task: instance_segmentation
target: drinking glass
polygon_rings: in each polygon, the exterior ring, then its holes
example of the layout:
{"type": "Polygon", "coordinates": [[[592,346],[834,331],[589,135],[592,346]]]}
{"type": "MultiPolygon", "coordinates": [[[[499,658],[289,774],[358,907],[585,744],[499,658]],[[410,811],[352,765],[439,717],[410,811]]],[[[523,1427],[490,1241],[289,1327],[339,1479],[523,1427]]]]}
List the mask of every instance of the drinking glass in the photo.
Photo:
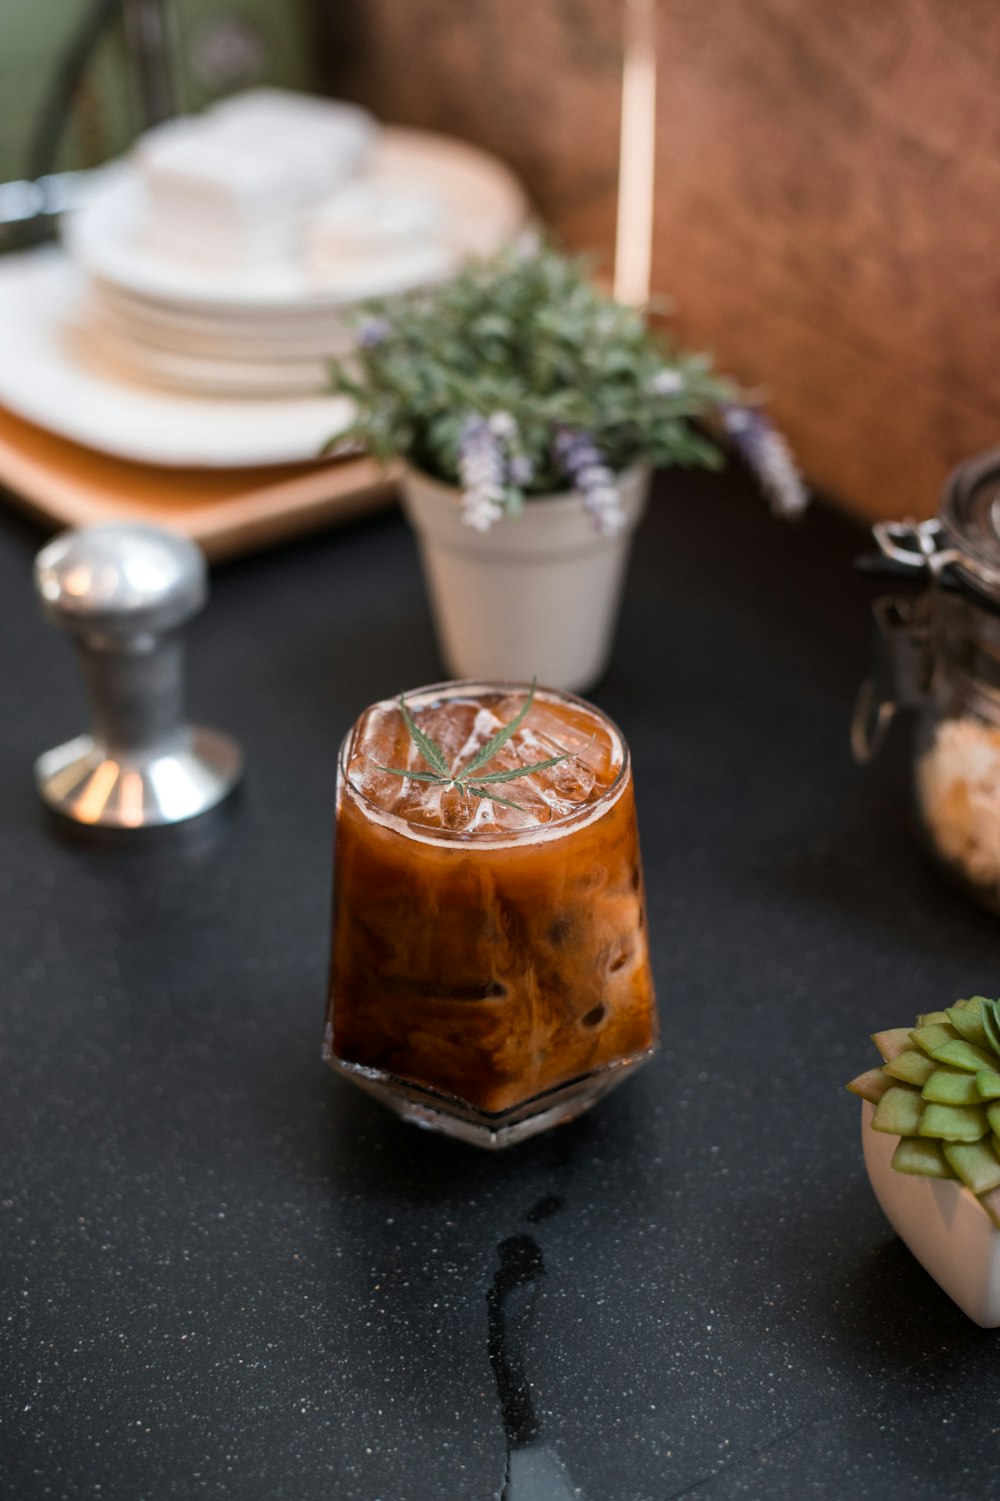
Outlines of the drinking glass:
{"type": "Polygon", "coordinates": [[[648,953],[643,883],[629,752],[620,730],[598,709],[564,692],[502,683],[451,682],[424,688],[366,709],[345,739],[339,754],[332,965],[324,1055],[330,1064],[410,1121],[488,1147],[501,1147],[578,1115],[651,1056],[657,1045],[657,1018],[648,953]],[[523,722],[498,750],[463,781],[462,771],[531,699],[523,722]],[[437,773],[418,741],[430,735],[443,756],[437,773]],[[524,776],[523,767],[553,762],[524,776]]]}

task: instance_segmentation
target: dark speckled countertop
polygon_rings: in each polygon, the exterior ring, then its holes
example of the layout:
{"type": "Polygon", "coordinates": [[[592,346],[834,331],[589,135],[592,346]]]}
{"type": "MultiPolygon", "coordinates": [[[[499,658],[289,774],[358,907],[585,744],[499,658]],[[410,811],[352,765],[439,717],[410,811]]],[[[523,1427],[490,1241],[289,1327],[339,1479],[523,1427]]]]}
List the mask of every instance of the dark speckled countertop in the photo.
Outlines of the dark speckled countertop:
{"type": "Polygon", "coordinates": [[[250,778],[234,816],[205,840],[120,849],[61,841],[43,820],[32,789],[33,756],[84,727],[81,691],[67,641],[43,625],[31,599],[30,564],[41,535],[9,513],[0,520],[3,724],[0,770],[0,1107],[3,1310],[0,1320],[0,1495],[4,1501],[489,1501],[507,1485],[507,1501],[728,1501],[733,1498],[972,1501],[999,1495],[1000,1333],[981,1332],[948,1301],[888,1230],[863,1176],[858,1107],[841,1085],[874,1060],[866,1034],[968,992],[996,992],[1000,927],[943,887],[917,857],[908,822],[905,731],[867,773],[850,765],[846,721],[866,658],[868,585],[850,571],[862,534],[820,508],[799,528],[775,525],[741,479],[666,478],[641,532],[613,669],[593,697],[624,727],[633,747],[664,1045],[657,1060],[581,1121],[496,1156],[417,1132],[328,1072],[319,1059],[327,948],[335,746],[351,719],[373,697],[440,677],[413,544],[397,515],[387,515],[220,570],[209,609],[192,631],[190,700],[196,715],[238,733],[249,752],[250,778]]]}

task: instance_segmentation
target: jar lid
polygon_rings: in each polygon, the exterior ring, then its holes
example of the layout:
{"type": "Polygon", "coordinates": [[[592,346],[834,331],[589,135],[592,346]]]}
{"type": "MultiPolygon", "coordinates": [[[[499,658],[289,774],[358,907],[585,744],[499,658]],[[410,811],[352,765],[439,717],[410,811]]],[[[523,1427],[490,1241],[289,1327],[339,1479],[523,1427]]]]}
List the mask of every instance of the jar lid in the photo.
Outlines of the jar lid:
{"type": "Polygon", "coordinates": [[[950,475],[938,514],[944,534],[941,540],[954,570],[975,588],[1000,603],[1000,449],[993,449],[962,464],[950,475]]]}

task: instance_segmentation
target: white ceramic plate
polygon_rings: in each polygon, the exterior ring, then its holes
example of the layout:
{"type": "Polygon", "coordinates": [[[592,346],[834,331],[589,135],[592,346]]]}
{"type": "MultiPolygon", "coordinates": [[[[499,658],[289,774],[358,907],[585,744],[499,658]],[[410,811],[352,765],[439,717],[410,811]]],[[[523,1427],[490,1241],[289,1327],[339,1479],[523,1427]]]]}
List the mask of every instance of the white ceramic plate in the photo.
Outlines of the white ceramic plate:
{"type": "Polygon", "coordinates": [[[194,355],[162,349],[125,335],[95,319],[88,320],[96,356],[118,367],[126,378],[178,391],[206,395],[293,396],[321,394],[329,388],[329,362],[320,360],[285,361],[274,359],[258,360],[194,355]]]}
{"type": "Polygon", "coordinates": [[[371,172],[364,180],[428,191],[443,205],[445,221],[439,241],[400,249],[389,255],[363,259],[338,271],[335,286],[311,282],[303,265],[291,261],[248,272],[215,274],[151,255],[141,242],[143,215],[142,184],[128,163],[111,173],[80,211],[67,219],[63,237],[72,258],[90,274],[125,292],[182,309],[213,310],[216,314],[331,308],[371,298],[408,291],[451,274],[464,257],[490,254],[525,226],[529,209],[516,178],[492,155],[450,138],[411,130],[385,129],[375,147],[371,172]]]}
{"type": "Polygon", "coordinates": [[[156,348],[208,358],[267,360],[336,358],[348,353],[353,346],[353,337],[343,317],[336,314],[315,317],[303,327],[287,327],[282,323],[270,328],[248,319],[241,323],[231,320],[227,323],[193,317],[166,317],[150,311],[155,305],[136,301],[128,306],[122,297],[108,295],[103,283],[90,283],[90,303],[95,319],[123,336],[146,343],[156,348]]]}
{"type": "Polygon", "coordinates": [[[0,403],[30,422],[97,450],[146,463],[168,466],[240,467],[308,461],[318,457],[326,440],[346,430],[352,415],[350,402],[338,397],[231,398],[187,395],[143,385],[103,360],[83,322],[84,279],[59,250],[48,248],[0,258],[0,403]]]}

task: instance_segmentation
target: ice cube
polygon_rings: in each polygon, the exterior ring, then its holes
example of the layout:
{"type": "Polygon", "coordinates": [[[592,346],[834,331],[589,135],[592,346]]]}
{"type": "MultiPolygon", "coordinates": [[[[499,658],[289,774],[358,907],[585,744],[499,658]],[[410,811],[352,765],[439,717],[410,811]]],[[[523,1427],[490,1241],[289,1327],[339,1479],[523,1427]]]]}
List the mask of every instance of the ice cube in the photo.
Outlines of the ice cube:
{"type": "Polygon", "coordinates": [[[596,778],[594,771],[582,757],[574,756],[544,771],[531,774],[544,796],[550,792],[561,800],[575,806],[588,802],[595,788],[596,778]]]}
{"type": "MultiPolygon", "coordinates": [[[[611,780],[612,746],[607,735],[586,711],[551,707],[536,700],[524,724],[478,770],[482,778],[501,772],[521,772],[524,767],[559,755],[568,757],[550,768],[495,783],[479,780],[473,771],[466,791],[421,778],[394,776],[386,767],[428,773],[433,766],[409,734],[397,701],[388,700],[372,707],[361,719],[351,744],[348,771],[352,784],[382,808],[418,825],[476,837],[527,831],[574,814],[611,780]]],[[[441,702],[413,700],[408,705],[418,727],[439,746],[450,774],[458,776],[475,756],[524,706],[523,695],[510,695],[485,703],[466,697],[441,702]]]]}
{"type": "MultiPolygon", "coordinates": [[[[462,767],[468,765],[491,738],[499,732],[506,723],[489,706],[476,706],[475,712],[457,756],[457,764],[462,767]]],[[[492,759],[488,768],[484,766],[484,770],[495,769],[492,759]]]]}
{"type": "Polygon", "coordinates": [[[460,771],[505,723],[487,706],[467,699],[456,699],[443,704],[434,705],[418,712],[416,717],[420,727],[435,738],[444,751],[453,771],[460,771]]]}
{"type": "MultiPolygon", "coordinates": [[[[393,810],[415,827],[445,830],[450,833],[466,835],[471,838],[517,832],[539,826],[552,817],[544,800],[531,792],[525,800],[514,792],[503,804],[490,797],[433,784],[408,782],[405,791],[393,810]],[[517,807],[510,805],[516,797],[517,807]]],[[[497,790],[500,795],[507,794],[504,788],[497,790]]]]}
{"type": "MultiPolygon", "coordinates": [[[[536,698],[526,719],[515,737],[523,763],[532,762],[568,752],[575,766],[586,789],[578,794],[578,801],[589,796],[595,782],[600,781],[602,789],[611,784],[621,764],[621,746],[604,722],[582,705],[549,703],[543,698],[536,698]]],[[[513,700],[500,706],[498,712],[509,717],[524,703],[513,700]]]]}

